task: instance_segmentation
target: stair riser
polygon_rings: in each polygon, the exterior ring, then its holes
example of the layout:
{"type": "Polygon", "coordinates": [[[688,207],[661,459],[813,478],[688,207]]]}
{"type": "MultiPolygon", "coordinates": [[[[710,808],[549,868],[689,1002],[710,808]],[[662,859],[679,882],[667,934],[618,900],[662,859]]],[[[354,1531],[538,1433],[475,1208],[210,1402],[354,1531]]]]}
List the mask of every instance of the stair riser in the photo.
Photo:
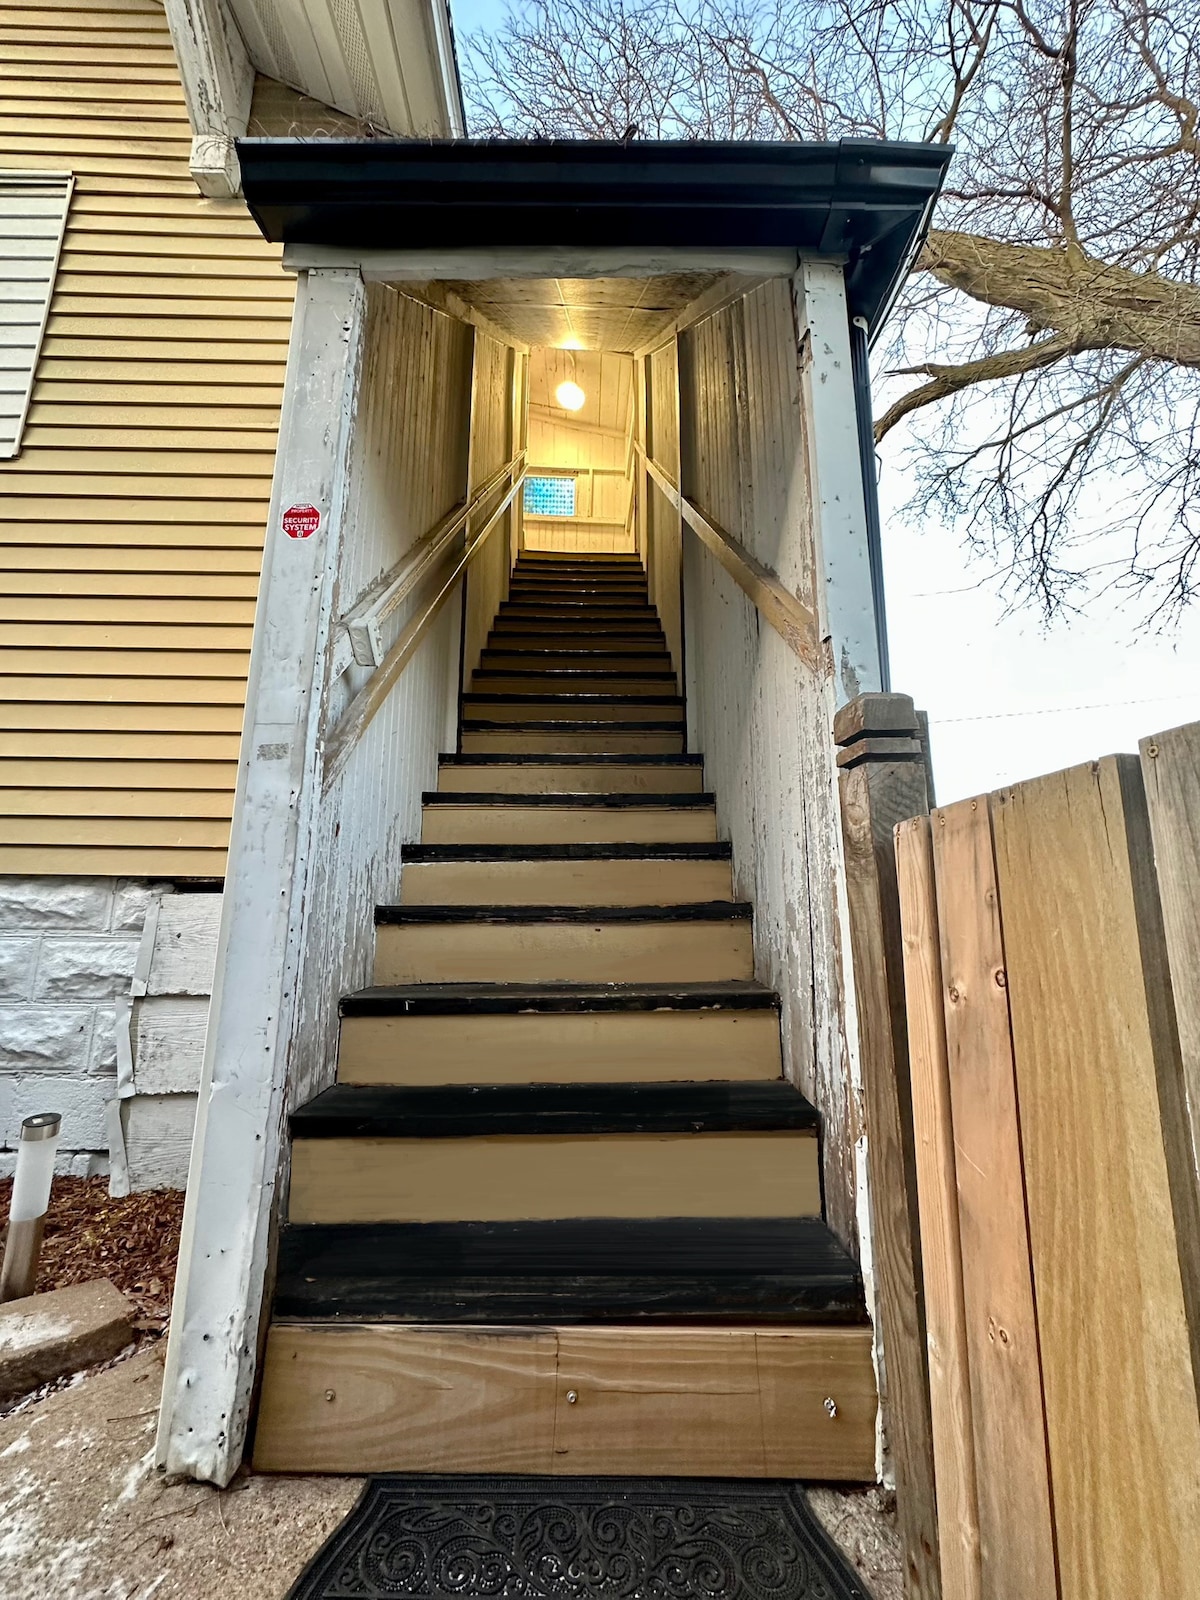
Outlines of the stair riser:
{"type": "Polygon", "coordinates": [[[683,708],[679,705],[648,704],[636,699],[610,704],[595,701],[579,703],[561,698],[536,701],[495,702],[468,697],[463,702],[464,717],[494,722],[613,721],[683,722],[683,708]]]}
{"type": "Polygon", "coordinates": [[[423,815],[422,844],[595,844],[715,843],[717,833],[715,812],[711,807],[691,806],[676,810],[655,807],[645,810],[628,808],[485,806],[428,806],[423,815]]]}
{"type": "Polygon", "coordinates": [[[496,618],[496,625],[525,621],[573,626],[621,627],[629,624],[658,626],[657,612],[650,605],[630,606],[574,605],[558,601],[541,603],[533,602],[517,603],[511,602],[502,606],[496,618]]]}
{"type": "Polygon", "coordinates": [[[698,766],[653,766],[606,764],[595,766],[558,765],[548,762],[533,764],[461,766],[444,767],[439,770],[438,790],[443,793],[480,792],[533,794],[556,793],[698,793],[703,791],[703,770],[698,766]]]}
{"type": "Polygon", "coordinates": [[[753,954],[750,921],[635,923],[418,924],[383,925],[376,928],[375,983],[504,982],[664,983],[716,981],[753,978],[753,954]]]}
{"type": "Polygon", "coordinates": [[[576,674],[560,677],[535,672],[490,676],[480,672],[473,673],[472,694],[504,693],[552,696],[559,694],[615,694],[631,697],[673,695],[677,693],[677,684],[673,675],[637,677],[618,676],[615,670],[608,674],[576,674]]]}
{"type": "Polygon", "coordinates": [[[351,1016],[341,1019],[338,1082],[378,1085],[513,1083],[774,1080],[782,1074],[778,1016],[774,1010],[727,1011],[712,1010],[424,1016],[351,1016]]]}
{"type": "Polygon", "coordinates": [[[820,1214],[817,1138],[810,1132],[771,1133],[562,1135],[546,1134],[465,1138],[394,1139],[356,1138],[294,1139],[288,1220],[295,1222],[509,1221],[574,1217],[800,1217],[820,1214]]]}
{"type": "Polygon", "coordinates": [[[658,643],[665,638],[657,618],[620,620],[610,619],[563,618],[555,613],[544,617],[502,619],[495,623],[489,637],[489,646],[502,646],[515,638],[528,638],[544,648],[552,647],[545,641],[560,637],[578,642],[564,647],[577,649],[603,645],[617,638],[658,643]]]}
{"type": "Polygon", "coordinates": [[[268,1340],[254,1458],[255,1471],[312,1473],[493,1472],[551,1475],[609,1474],[874,1481],[876,1398],[869,1329],[827,1329],[429,1328],[359,1324],[335,1328],[299,1324],[273,1327],[268,1340]]]}
{"type": "Polygon", "coordinates": [[[402,868],[401,903],[407,905],[560,905],[564,906],[659,905],[732,899],[732,874],[728,861],[683,861],[611,860],[579,862],[411,862],[402,868]]]}
{"type": "Polygon", "coordinates": [[[544,652],[538,647],[534,650],[514,651],[510,650],[484,651],[482,665],[497,670],[537,671],[542,669],[561,670],[631,671],[647,670],[653,672],[672,671],[671,659],[665,648],[639,653],[606,650],[598,658],[593,651],[544,652]]]}
{"type": "Polygon", "coordinates": [[[644,584],[514,584],[509,590],[507,605],[650,605],[650,594],[644,584]]]}
{"type": "Polygon", "coordinates": [[[461,750],[463,754],[656,754],[685,754],[683,735],[666,732],[563,732],[509,733],[502,730],[475,732],[467,730],[462,733],[461,750]]]}

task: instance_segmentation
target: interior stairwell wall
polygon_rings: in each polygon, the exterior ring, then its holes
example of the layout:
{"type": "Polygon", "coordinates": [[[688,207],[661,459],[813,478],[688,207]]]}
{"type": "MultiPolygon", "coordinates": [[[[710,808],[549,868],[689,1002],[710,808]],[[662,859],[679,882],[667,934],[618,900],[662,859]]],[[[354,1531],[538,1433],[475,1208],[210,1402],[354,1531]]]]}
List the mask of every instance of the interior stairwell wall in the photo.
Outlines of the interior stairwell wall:
{"type": "MultiPolygon", "coordinates": [[[[339,996],[370,982],[374,946],[373,905],[398,898],[402,846],[420,835],[421,794],[436,783],[437,759],[456,725],[460,607],[452,597],[324,795],[325,834],[310,915],[309,959],[303,985],[307,1039],[295,1050],[290,1103],[301,1103],[333,1082],[339,996]]],[[[335,609],[343,617],[466,495],[472,356],[472,328],[389,287],[367,285],[363,365],[348,470],[345,535],[335,609]]],[[[370,669],[351,665],[329,686],[327,724],[334,728],[370,669]]],[[[385,652],[394,643],[427,591],[422,586],[383,623],[385,652]]]]}
{"type": "MultiPolygon", "coordinates": [[[[475,329],[469,490],[472,495],[512,458],[517,448],[512,397],[523,357],[513,348],[475,329]]],[[[512,558],[511,523],[520,514],[510,506],[467,573],[463,652],[464,683],[476,668],[497,610],[507,597],[512,558]]],[[[507,487],[503,482],[471,521],[469,533],[476,536],[507,487]]]]}
{"type": "MultiPolygon", "coordinates": [[[[683,675],[684,665],[681,577],[682,545],[680,515],[647,473],[642,488],[645,496],[644,553],[650,599],[657,607],[677,674],[683,675]]],[[[644,358],[643,374],[645,450],[676,484],[679,480],[679,398],[674,339],[644,358]]]]}
{"type": "MultiPolygon", "coordinates": [[[[781,993],[785,1071],[822,1113],[824,1190],[828,1221],[848,1244],[856,1248],[854,1153],[858,1125],[841,1022],[836,885],[839,859],[831,757],[832,681],[801,661],[694,536],[684,532],[683,552],[689,746],[705,756],[706,784],[716,795],[720,833],[732,841],[736,893],[754,902],[756,975],[781,993]]],[[[789,283],[770,280],[679,336],[681,486],[686,496],[739,541],[808,606],[817,609],[813,521],[797,346],[789,283]]]]}

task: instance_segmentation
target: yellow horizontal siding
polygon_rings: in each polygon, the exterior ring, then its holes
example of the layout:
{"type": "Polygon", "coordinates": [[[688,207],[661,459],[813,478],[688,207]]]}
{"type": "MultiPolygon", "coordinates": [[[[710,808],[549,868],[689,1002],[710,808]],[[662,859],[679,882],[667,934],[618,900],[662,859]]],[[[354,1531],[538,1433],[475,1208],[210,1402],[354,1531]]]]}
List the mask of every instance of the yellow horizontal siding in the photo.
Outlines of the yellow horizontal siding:
{"type": "Polygon", "coordinates": [[[7,0],[0,25],[0,167],[74,172],[76,187],[21,455],[0,470],[0,857],[0,871],[214,876],[223,873],[256,591],[295,287],[242,205],[199,197],[187,168],[192,134],[160,0],[7,0]]]}

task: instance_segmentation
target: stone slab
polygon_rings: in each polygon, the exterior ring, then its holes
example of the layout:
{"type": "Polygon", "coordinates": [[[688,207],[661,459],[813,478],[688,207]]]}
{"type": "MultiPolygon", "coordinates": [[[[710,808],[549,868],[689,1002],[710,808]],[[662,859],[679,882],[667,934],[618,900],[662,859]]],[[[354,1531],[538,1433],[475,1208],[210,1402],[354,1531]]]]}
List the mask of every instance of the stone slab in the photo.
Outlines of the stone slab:
{"type": "Polygon", "coordinates": [[[132,1341],[133,1306],[109,1280],[100,1279],[0,1304],[0,1404],[10,1403],[44,1383],[114,1357],[132,1341]]]}

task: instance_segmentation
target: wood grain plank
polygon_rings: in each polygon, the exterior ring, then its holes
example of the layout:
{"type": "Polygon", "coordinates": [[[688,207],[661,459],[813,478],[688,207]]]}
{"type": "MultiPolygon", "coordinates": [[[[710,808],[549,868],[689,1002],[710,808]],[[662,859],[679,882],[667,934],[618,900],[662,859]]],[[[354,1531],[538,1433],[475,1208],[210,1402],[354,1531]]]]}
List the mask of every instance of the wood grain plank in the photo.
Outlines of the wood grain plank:
{"type": "Polygon", "coordinates": [[[1194,1590],[1200,1567],[1200,1417],[1164,1132],[1164,1082],[1180,1077],[1159,910],[1150,872],[1150,839],[1137,759],[1112,756],[1000,792],[994,805],[998,875],[1003,913],[1059,1560],[1063,1600],[1111,1600],[1134,1593],[1157,1600],[1194,1590]]]}
{"type": "Polygon", "coordinates": [[[978,1600],[981,1590],[978,1506],[957,1192],[940,948],[930,822],[925,816],[899,824],[895,833],[900,904],[927,1339],[943,1600],[978,1600]]]}
{"type": "Polygon", "coordinates": [[[1012,1600],[1016,1595],[1053,1597],[1058,1593],[1037,1327],[1035,1319],[1017,1101],[989,807],[984,797],[933,812],[932,835],[961,1244],[982,1567],[982,1594],[989,1600],[1012,1600]]]}
{"type": "Polygon", "coordinates": [[[255,1470],[300,1472],[457,1471],[552,1472],[557,1340],[554,1330],[417,1329],[391,1326],[320,1328],[274,1326],[269,1333],[254,1450],[255,1470]]]}
{"type": "Polygon", "coordinates": [[[1200,1312],[1195,1300],[1196,1251],[1200,1249],[1200,1230],[1185,1220],[1200,1207],[1200,1075],[1200,906],[1200,723],[1193,723],[1143,739],[1140,746],[1143,779],[1152,836],[1178,1040],[1179,1077],[1160,1084],[1172,1184],[1176,1198],[1177,1234],[1182,1261],[1195,1368],[1200,1312]]]}
{"type": "MultiPolygon", "coordinates": [[[[924,767],[917,759],[842,767],[838,776],[857,1020],[867,1123],[867,1148],[872,1200],[872,1241],[885,1368],[883,1415],[895,1466],[908,1591],[913,1600],[936,1600],[940,1593],[935,1476],[929,1402],[929,1384],[903,982],[903,964],[893,831],[898,822],[927,811],[924,767]]],[[[853,703],[837,713],[835,739],[858,717],[853,703]]],[[[911,699],[895,696],[913,722],[911,699]]]]}
{"type": "Polygon", "coordinates": [[[522,1220],[574,1216],[803,1216],[820,1214],[815,1138],[801,1133],[725,1133],[706,1135],[499,1136],[465,1139],[300,1139],[295,1141],[288,1217],[295,1222],[522,1220]]]}

